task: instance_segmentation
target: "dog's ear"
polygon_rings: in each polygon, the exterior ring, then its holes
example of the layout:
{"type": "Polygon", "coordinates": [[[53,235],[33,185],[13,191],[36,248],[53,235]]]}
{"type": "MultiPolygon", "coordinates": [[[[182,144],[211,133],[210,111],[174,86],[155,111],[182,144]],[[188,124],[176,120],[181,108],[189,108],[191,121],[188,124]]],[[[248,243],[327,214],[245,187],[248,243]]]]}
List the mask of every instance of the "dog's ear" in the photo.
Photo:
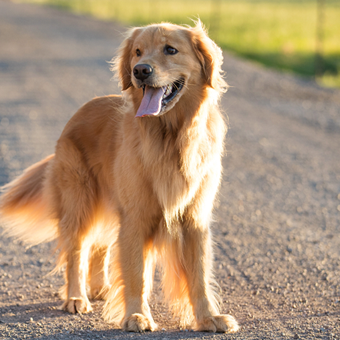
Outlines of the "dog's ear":
{"type": "Polygon", "coordinates": [[[131,77],[131,65],[132,51],[132,47],[138,28],[133,28],[128,31],[124,40],[120,46],[118,52],[117,57],[112,60],[111,62],[113,65],[111,69],[115,74],[119,80],[123,91],[127,89],[132,86],[131,77]]]}
{"type": "Polygon", "coordinates": [[[195,27],[191,28],[190,30],[192,45],[198,59],[202,67],[203,75],[205,79],[207,85],[212,88],[219,92],[227,92],[228,85],[223,78],[223,72],[221,68],[223,63],[223,56],[222,51],[208,36],[202,22],[198,20],[195,27]]]}

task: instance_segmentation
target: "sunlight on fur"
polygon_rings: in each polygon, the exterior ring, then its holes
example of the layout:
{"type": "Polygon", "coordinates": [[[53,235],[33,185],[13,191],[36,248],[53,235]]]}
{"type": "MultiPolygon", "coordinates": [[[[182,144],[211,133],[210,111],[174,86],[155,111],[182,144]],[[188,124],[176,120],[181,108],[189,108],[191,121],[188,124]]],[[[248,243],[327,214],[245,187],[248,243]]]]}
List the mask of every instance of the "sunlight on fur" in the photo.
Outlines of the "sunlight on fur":
{"type": "Polygon", "coordinates": [[[210,225],[215,197],[220,184],[223,143],[227,128],[219,108],[220,95],[228,89],[221,70],[223,59],[222,51],[208,36],[201,22],[197,21],[195,27],[179,26],[166,23],[130,29],[112,64],[122,87],[122,94],[96,98],[86,104],[70,119],[57,143],[55,154],[27,169],[22,176],[5,186],[0,203],[1,221],[7,233],[33,244],[56,239],[60,253],[57,268],[65,266],[65,285],[62,289],[63,309],[70,313],[89,313],[92,309],[90,299],[106,299],[103,315],[107,321],[114,322],[127,331],[140,332],[157,329],[149,305],[156,263],[160,266],[163,275],[162,284],[165,298],[171,307],[173,314],[180,317],[180,328],[189,326],[199,331],[234,332],[238,330],[238,324],[232,316],[219,313],[219,289],[213,275],[213,249],[210,225]]]}

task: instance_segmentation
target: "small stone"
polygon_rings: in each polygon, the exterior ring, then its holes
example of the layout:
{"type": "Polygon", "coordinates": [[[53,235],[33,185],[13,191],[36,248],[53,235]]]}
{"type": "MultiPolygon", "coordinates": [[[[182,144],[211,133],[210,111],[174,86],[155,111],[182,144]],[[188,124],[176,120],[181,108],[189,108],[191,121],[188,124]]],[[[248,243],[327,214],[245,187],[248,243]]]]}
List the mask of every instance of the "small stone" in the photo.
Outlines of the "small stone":
{"type": "Polygon", "coordinates": [[[298,334],[296,332],[294,335],[294,339],[299,339],[300,338],[298,334]]]}
{"type": "Polygon", "coordinates": [[[30,318],[30,322],[33,322],[34,321],[32,317],[30,318]]]}

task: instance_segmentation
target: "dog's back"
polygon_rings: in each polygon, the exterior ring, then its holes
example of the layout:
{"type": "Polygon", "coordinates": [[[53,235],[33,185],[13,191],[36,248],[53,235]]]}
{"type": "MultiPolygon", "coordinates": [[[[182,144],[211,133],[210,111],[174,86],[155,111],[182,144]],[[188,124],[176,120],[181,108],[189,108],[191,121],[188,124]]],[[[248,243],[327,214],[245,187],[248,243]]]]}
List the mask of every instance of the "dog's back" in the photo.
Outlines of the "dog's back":
{"type": "Polygon", "coordinates": [[[120,126],[121,117],[120,108],[123,104],[121,96],[107,96],[94,99],[80,108],[67,124],[57,144],[57,155],[52,155],[26,169],[22,175],[6,185],[2,189],[3,193],[0,199],[0,221],[7,234],[18,238],[33,245],[57,238],[58,205],[57,192],[58,180],[62,174],[62,170],[56,166],[61,161],[66,164],[74,161],[75,170],[80,163],[85,164],[86,172],[96,177],[96,181],[100,181],[103,189],[110,180],[107,175],[114,156],[114,146],[119,140],[115,132],[120,126]],[[59,147],[63,144],[67,144],[67,148],[59,147]]]}

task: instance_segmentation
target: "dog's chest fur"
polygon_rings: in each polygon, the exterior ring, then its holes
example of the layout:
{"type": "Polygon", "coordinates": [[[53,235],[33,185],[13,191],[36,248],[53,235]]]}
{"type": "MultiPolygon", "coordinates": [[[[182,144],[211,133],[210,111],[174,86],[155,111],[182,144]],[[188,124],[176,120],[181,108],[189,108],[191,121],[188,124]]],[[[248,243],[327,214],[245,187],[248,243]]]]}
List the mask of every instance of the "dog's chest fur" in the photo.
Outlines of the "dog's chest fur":
{"type": "Polygon", "coordinates": [[[165,128],[152,130],[154,129],[150,128],[140,132],[144,135],[141,141],[141,159],[146,176],[151,183],[153,192],[157,199],[166,219],[171,219],[181,217],[184,213],[188,205],[192,202],[201,183],[207,171],[207,164],[203,159],[202,155],[206,153],[207,149],[211,149],[207,143],[204,132],[200,139],[196,139],[196,144],[192,142],[188,127],[181,130],[173,130],[165,128]],[[205,146],[202,145],[205,141],[205,146]]]}

